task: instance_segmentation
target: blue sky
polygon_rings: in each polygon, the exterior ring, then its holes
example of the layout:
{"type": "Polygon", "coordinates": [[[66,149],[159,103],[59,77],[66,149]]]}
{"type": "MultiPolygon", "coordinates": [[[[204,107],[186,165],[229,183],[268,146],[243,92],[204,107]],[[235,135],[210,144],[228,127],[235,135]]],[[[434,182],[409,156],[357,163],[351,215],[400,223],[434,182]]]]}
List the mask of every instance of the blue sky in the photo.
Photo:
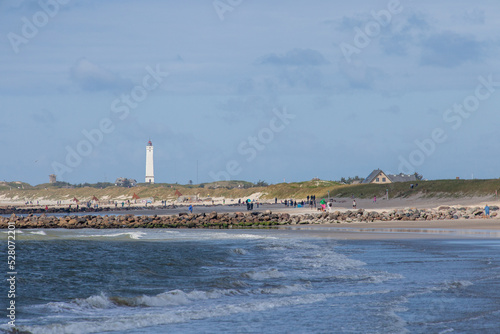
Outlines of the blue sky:
{"type": "Polygon", "coordinates": [[[56,173],[59,179],[73,183],[107,181],[112,182],[119,176],[145,180],[145,146],[150,138],[155,146],[155,182],[209,182],[226,178],[273,183],[308,180],[314,177],[331,180],[357,175],[365,177],[376,167],[392,173],[417,171],[430,179],[453,178],[500,178],[499,130],[500,118],[500,3],[496,1],[364,1],[296,1],[225,0],[188,2],[151,0],[140,1],[21,0],[0,2],[0,145],[1,149],[0,180],[21,180],[36,184],[48,182],[48,174],[56,173]]]}

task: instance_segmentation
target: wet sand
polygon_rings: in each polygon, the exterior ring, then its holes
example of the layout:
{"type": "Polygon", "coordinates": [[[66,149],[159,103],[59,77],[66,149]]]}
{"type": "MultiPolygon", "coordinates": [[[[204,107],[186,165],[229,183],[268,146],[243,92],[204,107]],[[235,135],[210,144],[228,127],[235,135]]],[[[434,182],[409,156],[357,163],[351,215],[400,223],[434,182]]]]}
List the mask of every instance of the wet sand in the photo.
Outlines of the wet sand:
{"type": "Polygon", "coordinates": [[[385,222],[355,223],[328,224],[320,225],[303,225],[286,227],[286,229],[303,231],[307,236],[328,236],[335,239],[356,240],[381,240],[406,239],[500,239],[500,219],[493,219],[448,220],[423,221],[395,221],[385,222]]]}

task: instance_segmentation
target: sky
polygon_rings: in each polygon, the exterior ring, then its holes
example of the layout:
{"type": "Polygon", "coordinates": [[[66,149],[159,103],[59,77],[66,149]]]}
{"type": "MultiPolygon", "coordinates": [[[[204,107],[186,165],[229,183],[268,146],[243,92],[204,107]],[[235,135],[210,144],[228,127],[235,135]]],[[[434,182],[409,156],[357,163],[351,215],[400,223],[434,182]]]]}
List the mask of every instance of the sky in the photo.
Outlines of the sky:
{"type": "Polygon", "coordinates": [[[428,179],[471,178],[500,178],[500,137],[500,1],[426,0],[281,1],[235,0],[176,1],[170,0],[42,0],[38,1],[0,0],[0,181],[23,181],[33,184],[47,183],[51,173],[59,180],[74,183],[112,182],[120,176],[144,182],[147,141],[153,141],[156,183],[202,183],[230,179],[273,183],[303,181],[318,177],[329,181],[351,176],[365,177],[378,168],[393,174],[418,172],[428,179]]]}

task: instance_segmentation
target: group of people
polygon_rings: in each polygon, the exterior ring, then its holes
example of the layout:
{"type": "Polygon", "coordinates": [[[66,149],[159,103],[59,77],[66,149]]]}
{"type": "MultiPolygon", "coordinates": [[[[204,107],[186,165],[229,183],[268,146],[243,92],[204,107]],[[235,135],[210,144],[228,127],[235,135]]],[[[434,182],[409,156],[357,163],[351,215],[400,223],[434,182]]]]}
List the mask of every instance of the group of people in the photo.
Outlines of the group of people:
{"type": "Polygon", "coordinates": [[[288,200],[286,200],[288,199],[284,200],[283,204],[288,207],[292,207],[296,208],[297,206],[301,204],[303,205],[303,201],[298,203],[292,199],[288,200]]]}

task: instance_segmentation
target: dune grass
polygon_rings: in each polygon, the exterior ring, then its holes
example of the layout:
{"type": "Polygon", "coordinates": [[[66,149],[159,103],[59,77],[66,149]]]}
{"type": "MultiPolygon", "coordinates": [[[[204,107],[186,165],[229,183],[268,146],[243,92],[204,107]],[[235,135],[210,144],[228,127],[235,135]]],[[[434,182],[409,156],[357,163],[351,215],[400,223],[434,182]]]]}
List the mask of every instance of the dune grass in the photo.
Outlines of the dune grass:
{"type": "Polygon", "coordinates": [[[500,179],[491,179],[487,180],[445,180],[419,181],[417,186],[411,189],[410,182],[381,185],[372,184],[342,185],[333,181],[314,180],[301,182],[276,184],[264,187],[252,187],[251,183],[240,181],[223,181],[227,182],[198,185],[156,184],[152,185],[142,184],[132,188],[126,188],[113,186],[100,189],[92,187],[68,188],[63,188],[46,185],[30,186],[29,184],[12,182],[0,184],[0,198],[23,201],[32,200],[69,200],[75,197],[81,201],[91,200],[94,196],[101,200],[130,200],[135,193],[141,198],[153,198],[158,201],[176,199],[176,189],[184,196],[191,196],[196,195],[202,198],[221,197],[236,199],[243,199],[256,193],[261,193],[261,198],[270,199],[286,199],[291,198],[299,200],[306,199],[307,196],[315,195],[317,199],[329,197],[343,197],[370,198],[374,196],[383,197],[388,190],[390,198],[405,198],[413,196],[420,196],[430,198],[448,197],[453,198],[479,196],[493,196],[496,190],[500,192],[500,179]]]}
{"type": "Polygon", "coordinates": [[[380,197],[385,195],[388,190],[390,198],[405,198],[417,195],[429,198],[435,198],[444,197],[453,198],[479,196],[493,196],[496,190],[500,192],[500,179],[491,179],[487,180],[438,180],[411,182],[395,183],[384,185],[370,184],[348,185],[339,186],[329,194],[334,197],[350,197],[353,195],[358,198],[370,198],[374,196],[380,197]],[[412,182],[414,186],[412,190],[411,187],[412,182]]]}

